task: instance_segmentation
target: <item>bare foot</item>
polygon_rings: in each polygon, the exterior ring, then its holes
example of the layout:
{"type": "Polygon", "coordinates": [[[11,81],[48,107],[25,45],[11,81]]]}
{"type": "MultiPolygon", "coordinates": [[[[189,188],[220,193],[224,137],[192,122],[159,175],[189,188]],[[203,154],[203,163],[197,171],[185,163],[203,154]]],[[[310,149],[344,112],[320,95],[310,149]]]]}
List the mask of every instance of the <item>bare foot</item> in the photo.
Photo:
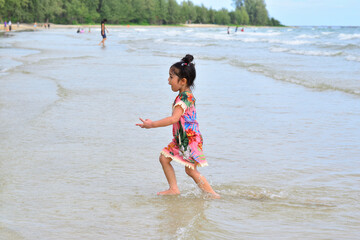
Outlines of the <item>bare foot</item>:
{"type": "Polygon", "coordinates": [[[221,197],[219,194],[215,193],[205,193],[207,194],[203,197],[206,199],[220,199],[221,197]]]}
{"type": "Polygon", "coordinates": [[[211,194],[211,198],[216,199],[220,199],[221,197],[219,194],[215,193],[213,194],[211,194]]]}
{"type": "Polygon", "coordinates": [[[158,194],[156,195],[179,195],[180,193],[180,191],[179,190],[169,189],[168,190],[156,193],[158,194]]]}

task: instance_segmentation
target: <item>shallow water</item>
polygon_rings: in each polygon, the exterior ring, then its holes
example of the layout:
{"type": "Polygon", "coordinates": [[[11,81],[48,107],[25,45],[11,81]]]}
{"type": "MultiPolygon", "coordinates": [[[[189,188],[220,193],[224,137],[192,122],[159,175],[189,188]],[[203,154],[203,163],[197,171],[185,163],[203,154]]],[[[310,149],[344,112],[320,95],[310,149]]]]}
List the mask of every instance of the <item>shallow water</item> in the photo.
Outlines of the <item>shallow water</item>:
{"type": "Polygon", "coordinates": [[[360,211],[359,199],[360,195],[360,144],[359,65],[359,28],[245,29],[245,33],[226,35],[226,29],[146,28],[110,29],[106,48],[96,46],[101,39],[98,28],[79,36],[74,30],[57,30],[13,33],[10,37],[0,39],[0,234],[2,239],[231,239],[301,239],[359,239],[360,211]],[[195,95],[200,129],[204,138],[204,150],[210,166],[199,169],[223,198],[219,200],[208,199],[186,175],[182,166],[173,163],[182,195],[173,197],[158,197],[155,193],[168,188],[158,160],[159,152],[171,139],[171,127],[147,130],[134,127],[140,117],[158,119],[171,114],[171,104],[176,95],[167,84],[168,67],[188,52],[194,54],[197,68],[195,95]]]}

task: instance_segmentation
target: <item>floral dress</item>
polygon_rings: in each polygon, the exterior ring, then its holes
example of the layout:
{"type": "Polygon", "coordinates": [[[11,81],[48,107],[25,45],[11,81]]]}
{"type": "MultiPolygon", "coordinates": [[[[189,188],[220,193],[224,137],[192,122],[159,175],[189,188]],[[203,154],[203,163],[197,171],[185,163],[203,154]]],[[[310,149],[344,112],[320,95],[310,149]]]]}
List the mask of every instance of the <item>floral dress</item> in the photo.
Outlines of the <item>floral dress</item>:
{"type": "Polygon", "coordinates": [[[179,94],[176,98],[173,105],[173,111],[178,104],[183,109],[183,113],[181,117],[179,122],[173,124],[173,139],[168,146],[163,149],[161,153],[166,157],[169,157],[173,160],[193,169],[197,166],[206,166],[208,165],[202,149],[203,140],[201,135],[196,117],[195,103],[195,99],[192,93],[188,91],[186,91],[179,94]]]}

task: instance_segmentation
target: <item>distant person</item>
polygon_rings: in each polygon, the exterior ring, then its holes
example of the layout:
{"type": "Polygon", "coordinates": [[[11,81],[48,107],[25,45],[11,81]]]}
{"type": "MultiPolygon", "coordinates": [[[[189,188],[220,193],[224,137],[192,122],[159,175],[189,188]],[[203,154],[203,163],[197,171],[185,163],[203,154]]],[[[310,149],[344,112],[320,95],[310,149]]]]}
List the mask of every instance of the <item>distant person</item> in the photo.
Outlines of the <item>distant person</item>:
{"type": "Polygon", "coordinates": [[[8,23],[9,29],[10,32],[12,29],[12,23],[10,19],[8,23]]]}
{"type": "Polygon", "coordinates": [[[107,21],[107,19],[103,19],[101,23],[101,35],[103,39],[102,40],[99,44],[100,46],[102,43],[103,47],[105,47],[106,35],[105,31],[106,29],[107,33],[109,32],[106,27],[105,24],[107,21]]]}
{"type": "Polygon", "coordinates": [[[174,169],[171,164],[173,160],[185,166],[185,171],[197,184],[201,190],[215,198],[221,198],[212,188],[206,179],[197,169],[197,167],[203,167],[208,165],[202,149],[203,141],[196,118],[195,99],[191,89],[193,87],[196,74],[195,66],[192,62],[194,58],[188,54],[180,61],[172,65],[169,70],[169,75],[168,82],[173,92],[178,92],[178,96],[176,97],[172,107],[172,115],[163,119],[156,121],[152,121],[149,119],[139,119],[143,122],[135,125],[145,129],[163,127],[173,125],[173,139],[168,146],[163,149],[160,155],[160,162],[169,185],[169,189],[158,193],[158,195],[176,195],[180,194],[178,187],[174,169]]]}
{"type": "Polygon", "coordinates": [[[227,34],[230,34],[230,27],[228,27],[227,30],[227,34]]]}
{"type": "Polygon", "coordinates": [[[7,21],[4,21],[4,31],[7,31],[7,21]]]}
{"type": "Polygon", "coordinates": [[[243,29],[242,27],[241,32],[244,32],[244,28],[243,29]]]}
{"type": "Polygon", "coordinates": [[[37,26],[37,22],[34,22],[34,27],[36,30],[37,26]]]}
{"type": "Polygon", "coordinates": [[[236,33],[238,30],[238,26],[236,26],[235,31],[236,33]]]}
{"type": "Polygon", "coordinates": [[[48,23],[48,30],[50,27],[50,23],[48,23]]]}
{"type": "Polygon", "coordinates": [[[20,24],[18,20],[17,24],[17,28],[19,28],[20,24]]]}

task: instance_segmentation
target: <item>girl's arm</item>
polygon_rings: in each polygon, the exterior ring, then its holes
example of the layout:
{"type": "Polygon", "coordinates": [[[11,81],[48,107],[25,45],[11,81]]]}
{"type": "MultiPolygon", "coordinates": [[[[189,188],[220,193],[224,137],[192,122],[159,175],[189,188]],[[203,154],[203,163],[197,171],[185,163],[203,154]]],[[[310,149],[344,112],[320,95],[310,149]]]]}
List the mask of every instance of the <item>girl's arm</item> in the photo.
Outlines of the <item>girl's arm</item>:
{"type": "Polygon", "coordinates": [[[148,128],[146,129],[152,128],[163,127],[171,125],[179,121],[181,117],[181,116],[184,112],[182,108],[178,105],[179,106],[176,106],[173,112],[172,116],[168,117],[165,118],[154,122],[149,119],[145,119],[144,121],[141,117],[140,120],[144,123],[138,124],[135,125],[138,126],[142,128],[148,128]]]}

